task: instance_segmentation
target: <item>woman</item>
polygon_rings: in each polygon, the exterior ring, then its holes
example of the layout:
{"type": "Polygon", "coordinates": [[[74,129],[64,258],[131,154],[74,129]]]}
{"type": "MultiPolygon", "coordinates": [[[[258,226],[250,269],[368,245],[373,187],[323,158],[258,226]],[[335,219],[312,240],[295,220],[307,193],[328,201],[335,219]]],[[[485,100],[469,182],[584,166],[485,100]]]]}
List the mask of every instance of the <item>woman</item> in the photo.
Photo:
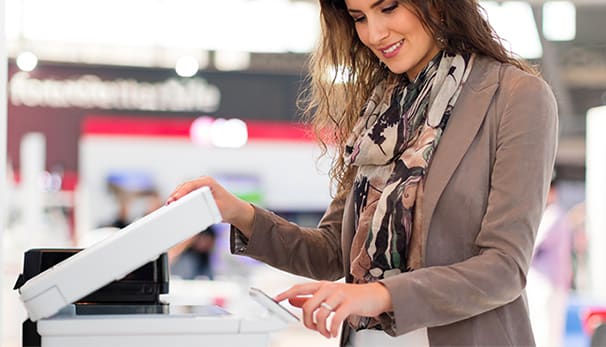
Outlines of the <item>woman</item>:
{"type": "Polygon", "coordinates": [[[201,186],[210,186],[225,222],[232,224],[232,253],[248,255],[284,270],[325,281],[296,285],[275,298],[302,307],[304,325],[328,337],[337,335],[343,325],[341,345],[395,346],[448,345],[483,346],[526,346],[534,344],[525,301],[524,286],[536,231],[542,212],[554,162],[557,133],[557,115],[555,99],[547,84],[522,62],[508,55],[482,14],[476,0],[320,0],[323,35],[312,58],[310,91],[307,109],[321,144],[334,146],[338,152],[331,173],[339,189],[317,228],[301,228],[263,209],[239,200],[207,176],[180,185],[168,199],[168,203],[201,186]],[[326,70],[336,66],[347,78],[344,84],[326,78],[326,70]],[[346,283],[329,282],[345,276],[346,283]]]}

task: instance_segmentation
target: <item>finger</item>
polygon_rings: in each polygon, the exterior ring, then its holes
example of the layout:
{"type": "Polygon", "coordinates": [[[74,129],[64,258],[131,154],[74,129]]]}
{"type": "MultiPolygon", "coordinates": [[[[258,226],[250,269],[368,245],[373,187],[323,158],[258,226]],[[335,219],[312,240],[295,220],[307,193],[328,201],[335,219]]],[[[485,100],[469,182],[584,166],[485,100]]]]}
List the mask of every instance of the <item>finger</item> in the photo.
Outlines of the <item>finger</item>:
{"type": "Polygon", "coordinates": [[[178,194],[177,196],[174,192],[170,194],[165,203],[167,205],[177,200],[178,200],[178,194]]]}
{"type": "Polygon", "coordinates": [[[333,312],[324,306],[320,306],[315,312],[316,323],[317,331],[321,334],[327,338],[330,338],[330,333],[327,328],[327,320],[328,318],[332,313],[333,312]]]}
{"type": "Polygon", "coordinates": [[[174,196],[177,191],[179,190],[182,185],[183,184],[180,184],[170,193],[165,203],[165,204],[169,205],[168,204],[176,200],[174,196]]]}
{"type": "Polygon", "coordinates": [[[167,205],[176,201],[182,197],[182,195],[178,193],[175,193],[170,196],[169,197],[166,201],[166,203],[167,205]]]}
{"type": "Polygon", "coordinates": [[[288,298],[291,298],[313,294],[321,287],[322,283],[320,282],[309,282],[311,283],[297,284],[290,288],[286,291],[279,294],[275,297],[275,300],[280,302],[281,301],[288,298]]]}
{"type": "Polygon", "coordinates": [[[310,301],[309,300],[301,307],[302,309],[302,318],[304,325],[308,328],[313,330],[317,330],[315,314],[317,307],[310,307],[306,304],[310,301]]]}
{"type": "Polygon", "coordinates": [[[304,309],[302,312],[301,318],[304,326],[307,328],[311,330],[317,330],[316,324],[315,321],[315,317],[313,316],[313,312],[311,316],[306,316],[306,312],[304,309]]]}
{"type": "Polygon", "coordinates": [[[167,200],[167,204],[171,203],[181,198],[194,190],[204,186],[208,186],[208,181],[207,177],[201,177],[194,180],[188,181],[183,183],[179,185],[175,189],[169,196],[167,200]]]}
{"type": "MultiPolygon", "coordinates": [[[[303,311],[303,316],[304,320],[306,320],[310,322],[314,322],[314,315],[322,308],[321,306],[322,302],[324,302],[328,296],[330,292],[329,290],[325,290],[323,286],[322,289],[318,290],[313,296],[306,301],[302,307],[303,311]]],[[[326,310],[325,308],[321,310],[330,312],[330,310],[326,310]]],[[[321,324],[325,324],[324,320],[321,324]]]]}
{"type": "Polygon", "coordinates": [[[177,186],[169,196],[170,197],[166,200],[172,202],[177,200],[184,195],[185,195],[184,190],[186,190],[186,186],[190,183],[188,181],[177,186]]]}
{"type": "Polygon", "coordinates": [[[168,205],[177,200],[176,198],[171,195],[172,196],[169,196],[165,202],[165,205],[168,205]]]}
{"type": "MultiPolygon", "coordinates": [[[[330,319],[325,322],[322,328],[326,330],[326,334],[322,334],[329,338],[332,337],[336,337],[333,334],[334,317],[337,311],[341,308],[343,297],[339,291],[335,291],[331,290],[330,293],[331,293],[324,301],[320,303],[320,312],[325,311],[329,312],[330,319]]],[[[338,324],[337,326],[337,334],[338,332],[338,324]]]]}
{"type": "Polygon", "coordinates": [[[342,304],[335,312],[332,317],[329,330],[332,337],[336,337],[338,336],[341,325],[344,321],[349,315],[350,313],[348,309],[349,308],[342,304]]]}
{"type": "Polygon", "coordinates": [[[331,337],[337,337],[340,332],[340,328],[349,315],[353,313],[353,307],[352,301],[347,300],[347,298],[343,293],[335,291],[326,301],[328,304],[333,306],[334,310],[333,309],[334,314],[332,315],[329,329],[331,337]]]}
{"type": "Polygon", "coordinates": [[[320,283],[320,287],[315,292],[304,304],[303,308],[311,311],[315,311],[324,305],[327,310],[330,311],[334,310],[338,304],[341,300],[337,290],[336,291],[338,285],[330,282],[324,282],[320,283]],[[330,301],[329,298],[333,298],[330,301]]]}
{"type": "Polygon", "coordinates": [[[336,293],[334,293],[322,302],[321,302],[318,309],[316,313],[316,324],[320,333],[324,336],[328,338],[332,337],[331,326],[332,328],[332,321],[334,314],[338,309],[340,305],[341,297],[336,293]]]}
{"type": "MultiPolygon", "coordinates": [[[[283,301],[285,299],[293,300],[297,303],[301,303],[301,306],[296,306],[303,309],[302,315],[302,319],[303,323],[306,327],[310,329],[315,330],[315,324],[312,317],[310,312],[304,309],[305,304],[309,299],[309,297],[304,300],[298,299],[300,297],[299,293],[303,293],[306,294],[310,292],[315,292],[309,289],[314,287],[307,284],[298,284],[281,293],[277,295],[274,299],[279,302],[283,301]]],[[[317,283],[313,282],[311,283],[315,285],[317,283]]]]}
{"type": "Polygon", "coordinates": [[[303,308],[302,307],[309,298],[310,297],[306,297],[298,296],[300,297],[289,298],[288,300],[291,305],[299,308],[303,308]]]}
{"type": "Polygon", "coordinates": [[[302,309],[302,319],[305,326],[310,329],[317,330],[314,318],[314,313],[318,308],[320,304],[328,294],[326,293],[321,293],[320,289],[325,287],[329,282],[320,281],[322,282],[312,282],[296,285],[275,297],[275,301],[281,301],[287,298],[295,298],[301,296],[307,296],[312,295],[311,297],[307,298],[301,307],[302,309]]]}

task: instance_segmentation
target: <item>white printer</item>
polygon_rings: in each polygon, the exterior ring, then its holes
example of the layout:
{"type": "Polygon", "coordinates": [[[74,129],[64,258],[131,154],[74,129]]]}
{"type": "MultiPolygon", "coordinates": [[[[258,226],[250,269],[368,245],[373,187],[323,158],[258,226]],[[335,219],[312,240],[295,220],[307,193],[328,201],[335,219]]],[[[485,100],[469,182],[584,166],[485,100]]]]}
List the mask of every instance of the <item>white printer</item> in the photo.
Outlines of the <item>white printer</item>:
{"type": "Polygon", "coordinates": [[[285,328],[290,323],[298,320],[286,313],[282,307],[253,291],[253,297],[269,309],[264,317],[244,317],[230,313],[216,306],[199,307],[192,313],[184,313],[159,300],[160,295],[168,292],[168,273],[165,253],[168,249],[222,219],[209,188],[201,188],[168,205],[161,208],[127,226],[115,234],[83,250],[32,250],[29,254],[29,269],[25,269],[16,286],[30,319],[24,323],[23,345],[47,347],[176,347],[219,346],[223,347],[264,346],[269,345],[269,333],[285,328]],[[32,328],[38,332],[32,337],[32,328]]]}

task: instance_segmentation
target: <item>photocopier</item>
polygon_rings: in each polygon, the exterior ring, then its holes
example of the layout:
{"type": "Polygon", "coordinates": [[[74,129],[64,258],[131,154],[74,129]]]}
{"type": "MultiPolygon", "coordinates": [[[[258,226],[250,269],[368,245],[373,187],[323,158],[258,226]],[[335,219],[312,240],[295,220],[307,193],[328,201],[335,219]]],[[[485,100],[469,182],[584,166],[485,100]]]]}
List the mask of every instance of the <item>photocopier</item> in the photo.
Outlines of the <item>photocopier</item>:
{"type": "Polygon", "coordinates": [[[166,250],[213,224],[221,222],[221,216],[209,189],[204,187],[190,193],[180,199],[153,212],[129,225],[107,238],[85,249],[32,249],[25,253],[23,271],[15,286],[30,318],[23,323],[23,346],[60,347],[178,347],[220,346],[224,347],[269,346],[271,333],[282,329],[297,319],[284,314],[280,305],[263,304],[267,309],[266,314],[252,317],[233,314],[217,306],[208,305],[186,312],[161,301],[160,296],[169,292],[169,277],[166,250]]]}

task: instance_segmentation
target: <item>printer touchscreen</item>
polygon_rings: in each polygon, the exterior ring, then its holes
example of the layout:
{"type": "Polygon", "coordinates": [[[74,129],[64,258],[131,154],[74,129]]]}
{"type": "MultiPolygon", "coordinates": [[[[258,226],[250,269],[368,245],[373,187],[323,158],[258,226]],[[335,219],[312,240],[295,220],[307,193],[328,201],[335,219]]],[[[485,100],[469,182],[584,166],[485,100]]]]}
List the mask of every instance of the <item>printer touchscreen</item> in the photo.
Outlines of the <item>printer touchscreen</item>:
{"type": "Polygon", "coordinates": [[[298,322],[299,318],[294,314],[273,299],[261,290],[257,288],[251,287],[249,293],[256,301],[269,310],[273,313],[277,315],[285,321],[288,322],[298,322]]]}

